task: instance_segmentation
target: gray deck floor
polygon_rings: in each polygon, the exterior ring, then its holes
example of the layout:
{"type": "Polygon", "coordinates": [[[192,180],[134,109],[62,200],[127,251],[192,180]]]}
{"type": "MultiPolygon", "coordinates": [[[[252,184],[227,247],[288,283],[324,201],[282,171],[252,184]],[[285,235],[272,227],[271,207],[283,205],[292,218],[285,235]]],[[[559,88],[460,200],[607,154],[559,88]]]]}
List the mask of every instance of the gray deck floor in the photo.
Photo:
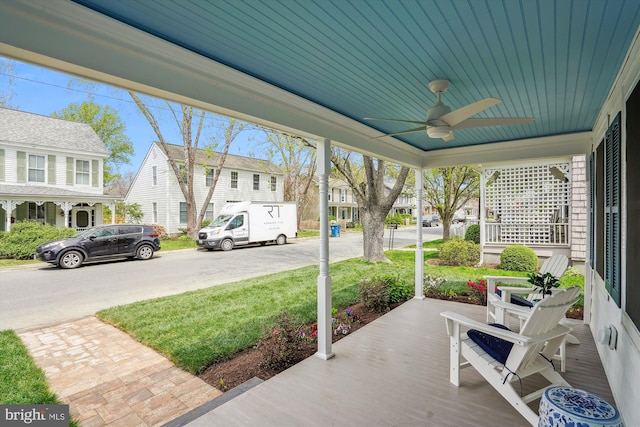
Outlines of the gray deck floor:
{"type": "MultiPolygon", "coordinates": [[[[524,426],[529,424],[471,367],[461,372],[462,386],[458,388],[449,383],[449,342],[443,318],[438,314],[443,311],[456,311],[482,321],[485,317],[485,307],[429,299],[421,300],[413,299],[333,345],[336,356],[328,361],[313,356],[191,422],[189,427],[206,426],[483,426],[524,426]]],[[[613,403],[613,399],[589,329],[586,325],[578,324],[573,332],[582,344],[567,346],[567,370],[563,377],[574,387],[594,393],[613,403]]],[[[538,379],[525,379],[525,388],[530,385],[538,379]]]]}

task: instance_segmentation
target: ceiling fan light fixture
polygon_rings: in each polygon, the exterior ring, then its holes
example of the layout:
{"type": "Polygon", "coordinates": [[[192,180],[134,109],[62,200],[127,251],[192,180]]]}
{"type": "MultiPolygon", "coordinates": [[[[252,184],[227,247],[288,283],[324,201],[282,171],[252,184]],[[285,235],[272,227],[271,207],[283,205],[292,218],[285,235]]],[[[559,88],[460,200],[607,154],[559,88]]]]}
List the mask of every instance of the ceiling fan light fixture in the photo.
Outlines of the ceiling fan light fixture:
{"type": "Polygon", "coordinates": [[[444,138],[448,136],[451,132],[451,128],[449,126],[445,125],[440,125],[438,126],[427,126],[427,133],[429,137],[434,138],[444,138]]]}

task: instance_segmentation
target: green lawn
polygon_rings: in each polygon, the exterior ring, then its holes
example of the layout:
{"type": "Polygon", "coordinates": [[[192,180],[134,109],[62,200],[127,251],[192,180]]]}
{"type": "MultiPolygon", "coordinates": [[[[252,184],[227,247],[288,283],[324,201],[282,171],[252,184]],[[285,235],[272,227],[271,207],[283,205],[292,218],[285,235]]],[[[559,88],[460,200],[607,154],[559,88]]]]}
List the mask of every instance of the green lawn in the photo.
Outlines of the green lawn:
{"type": "Polygon", "coordinates": [[[60,403],[55,394],[49,390],[44,373],[34,362],[20,338],[11,330],[0,331],[0,404],[55,404],[60,403]]]}
{"type": "MultiPolygon", "coordinates": [[[[200,372],[213,362],[256,344],[265,331],[273,325],[273,320],[284,311],[306,323],[316,320],[317,265],[181,294],[110,308],[96,313],[99,318],[124,330],[146,345],[156,349],[184,369],[194,373],[200,372]]],[[[26,402],[49,403],[46,399],[56,399],[49,391],[43,374],[35,365],[24,347],[13,331],[1,331],[0,336],[0,403],[26,402]]],[[[392,263],[368,263],[357,258],[330,264],[333,290],[333,306],[339,309],[356,301],[358,284],[362,279],[391,274],[410,284],[414,283],[414,251],[394,250],[385,252],[392,263]]],[[[485,275],[525,275],[506,271],[465,267],[449,267],[425,264],[425,276],[445,278],[446,282],[437,289],[445,294],[451,291],[461,294],[467,292],[466,281],[477,281],[485,275]]],[[[194,242],[179,240],[163,241],[163,250],[184,249],[194,242]]],[[[564,276],[562,286],[581,285],[585,279],[581,276],[564,276]]],[[[425,251],[425,260],[438,257],[437,251],[425,251]]],[[[439,243],[430,243],[436,248],[439,243]]]]}
{"type": "MultiPolygon", "coordinates": [[[[154,348],[171,359],[177,365],[191,372],[197,373],[216,360],[256,344],[263,332],[272,325],[274,317],[285,310],[305,322],[312,322],[316,317],[316,301],[318,266],[312,266],[173,296],[165,297],[112,308],[98,312],[97,317],[121,328],[146,345],[154,348]]],[[[393,264],[380,263],[374,264],[355,259],[332,264],[330,268],[332,279],[334,307],[341,308],[356,301],[357,283],[364,278],[380,274],[394,274],[407,281],[413,282],[414,261],[412,252],[392,251],[387,254],[393,260],[393,264]]]]}

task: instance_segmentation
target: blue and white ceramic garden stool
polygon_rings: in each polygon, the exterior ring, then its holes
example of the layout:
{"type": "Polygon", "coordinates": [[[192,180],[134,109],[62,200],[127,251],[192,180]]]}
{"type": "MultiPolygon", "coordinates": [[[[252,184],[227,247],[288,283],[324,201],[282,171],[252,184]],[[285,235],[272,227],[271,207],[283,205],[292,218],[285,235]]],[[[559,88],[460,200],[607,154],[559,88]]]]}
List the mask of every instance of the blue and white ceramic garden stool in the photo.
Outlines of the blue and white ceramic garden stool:
{"type": "Polygon", "coordinates": [[[553,386],[546,388],[540,402],[538,427],[624,427],[620,414],[616,407],[599,397],[585,391],[565,386],[553,386]]]}

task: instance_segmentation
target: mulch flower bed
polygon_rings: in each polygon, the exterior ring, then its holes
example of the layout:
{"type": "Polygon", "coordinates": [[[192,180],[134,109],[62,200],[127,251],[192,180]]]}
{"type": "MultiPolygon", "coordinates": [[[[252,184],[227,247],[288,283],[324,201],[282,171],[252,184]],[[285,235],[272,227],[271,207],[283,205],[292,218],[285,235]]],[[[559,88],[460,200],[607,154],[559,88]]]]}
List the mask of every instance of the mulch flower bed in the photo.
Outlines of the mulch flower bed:
{"type": "MultiPolygon", "coordinates": [[[[254,377],[266,380],[274,376],[286,368],[267,368],[263,366],[264,355],[261,349],[257,346],[242,351],[227,359],[213,364],[199,375],[201,379],[220,390],[224,392],[245,382],[254,377]]],[[[385,313],[375,312],[368,309],[361,303],[347,307],[344,311],[351,310],[354,316],[358,317],[359,321],[351,324],[350,334],[383,315],[385,313]]],[[[292,356],[293,364],[297,363],[313,355],[317,350],[317,341],[309,340],[300,345],[299,349],[292,356]]],[[[472,299],[468,296],[458,295],[450,296],[439,293],[426,291],[425,297],[453,301],[470,304],[483,305],[478,299],[472,299]]],[[[583,310],[574,308],[566,314],[568,318],[583,319],[583,310]]],[[[348,335],[333,335],[333,343],[348,335]]],[[[390,308],[394,308],[401,304],[395,304],[390,308]]]]}

